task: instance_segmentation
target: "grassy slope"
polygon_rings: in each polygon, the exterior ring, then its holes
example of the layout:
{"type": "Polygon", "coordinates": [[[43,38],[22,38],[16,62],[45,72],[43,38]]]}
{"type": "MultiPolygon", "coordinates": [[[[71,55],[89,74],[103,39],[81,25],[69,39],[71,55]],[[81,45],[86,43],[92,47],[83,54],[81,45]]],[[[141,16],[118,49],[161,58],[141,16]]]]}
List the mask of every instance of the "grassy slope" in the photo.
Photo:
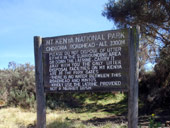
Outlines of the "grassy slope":
{"type": "MultiPolygon", "coordinates": [[[[101,123],[99,122],[102,122],[102,119],[111,118],[115,115],[119,115],[119,114],[124,112],[126,107],[126,106],[122,104],[116,104],[119,103],[124,99],[124,95],[122,94],[118,94],[115,96],[110,96],[106,98],[102,98],[98,97],[97,101],[96,99],[86,98],[85,102],[84,102],[83,106],[75,109],[59,110],[57,109],[53,110],[47,109],[47,128],[98,128],[119,128],[124,126],[124,124],[120,122],[119,124],[114,124],[110,122],[101,123]],[[116,107],[117,105],[117,109],[115,110],[114,111],[112,107],[116,107]],[[93,122],[98,121],[97,125],[93,122]]],[[[33,109],[32,111],[24,110],[20,108],[14,108],[11,107],[7,108],[1,108],[0,111],[0,128],[17,128],[22,127],[35,126],[36,122],[36,113],[33,109]]]]}

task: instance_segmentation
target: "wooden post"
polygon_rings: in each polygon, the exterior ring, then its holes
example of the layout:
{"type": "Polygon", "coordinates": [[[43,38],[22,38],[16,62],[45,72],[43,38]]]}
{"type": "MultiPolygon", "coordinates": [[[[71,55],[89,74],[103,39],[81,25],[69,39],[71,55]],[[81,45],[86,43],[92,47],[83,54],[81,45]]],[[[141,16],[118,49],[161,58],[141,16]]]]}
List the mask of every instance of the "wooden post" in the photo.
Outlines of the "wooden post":
{"type": "Polygon", "coordinates": [[[131,30],[130,28],[130,42],[129,47],[130,63],[130,85],[128,89],[128,128],[137,128],[138,126],[138,49],[139,45],[138,32],[136,28],[132,28],[131,30]]]}
{"type": "Polygon", "coordinates": [[[42,54],[42,41],[41,37],[35,36],[34,39],[34,47],[35,63],[35,69],[36,85],[36,93],[37,109],[37,128],[45,128],[46,126],[46,113],[45,100],[45,96],[43,84],[43,71],[42,54]]]}

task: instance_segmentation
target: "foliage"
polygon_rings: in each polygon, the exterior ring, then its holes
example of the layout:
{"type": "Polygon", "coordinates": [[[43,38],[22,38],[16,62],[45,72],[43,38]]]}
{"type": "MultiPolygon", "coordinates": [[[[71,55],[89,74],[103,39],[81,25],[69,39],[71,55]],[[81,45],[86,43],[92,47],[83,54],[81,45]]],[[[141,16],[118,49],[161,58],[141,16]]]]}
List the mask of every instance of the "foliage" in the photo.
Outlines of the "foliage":
{"type": "Polygon", "coordinates": [[[163,47],[160,53],[160,57],[157,59],[157,63],[154,69],[157,74],[157,80],[159,84],[159,85],[163,85],[165,88],[165,86],[169,86],[170,88],[170,65],[169,67],[170,63],[170,45],[166,46],[168,47],[163,47]]]}
{"type": "Polygon", "coordinates": [[[110,0],[108,4],[106,4],[106,8],[102,15],[106,16],[109,19],[114,21],[117,25],[119,27],[123,27],[136,26],[136,25],[140,26],[141,32],[143,34],[147,36],[148,36],[148,42],[150,38],[151,39],[160,39],[164,44],[168,45],[170,40],[169,38],[170,22],[170,10],[169,5],[170,7],[170,1],[168,0],[121,0],[117,1],[113,0],[110,0]]]}
{"type": "MultiPolygon", "coordinates": [[[[163,57],[161,53],[158,63],[155,66],[154,71],[148,73],[144,73],[139,84],[139,95],[142,102],[143,100],[143,103],[146,109],[145,113],[149,114],[153,112],[157,109],[160,109],[166,111],[166,108],[169,112],[170,98],[170,94],[169,96],[170,88],[170,70],[169,65],[168,67],[170,61],[169,56],[165,56],[163,57]]],[[[167,114],[167,113],[168,112],[164,113],[167,114]]]]}
{"type": "Polygon", "coordinates": [[[0,94],[0,99],[4,100],[7,104],[8,105],[13,105],[17,106],[18,105],[24,108],[34,107],[35,103],[35,82],[34,71],[34,67],[29,64],[23,64],[17,65],[16,63],[12,62],[9,63],[9,68],[4,70],[0,70],[0,89],[1,87],[0,94]]]}
{"type": "Polygon", "coordinates": [[[140,73],[139,94],[141,101],[143,101],[147,112],[150,113],[157,108],[161,108],[163,109],[169,106],[170,96],[169,97],[170,87],[170,65],[169,67],[170,61],[170,14],[170,0],[109,0],[105,7],[105,10],[103,11],[103,15],[115,23],[118,28],[128,28],[134,26],[138,26],[140,29],[139,61],[140,69],[140,73]],[[151,63],[155,64],[154,70],[150,73],[146,73],[143,69],[144,65],[148,62],[152,62],[151,63]]]}
{"type": "Polygon", "coordinates": [[[141,69],[145,63],[150,62],[155,63],[155,60],[158,55],[159,57],[159,51],[162,47],[163,46],[167,47],[170,43],[170,7],[170,1],[168,0],[117,0],[109,0],[105,7],[105,10],[103,11],[103,15],[107,17],[110,20],[114,21],[115,24],[120,28],[127,28],[133,26],[139,26],[141,35],[140,36],[140,50],[139,57],[140,63],[141,69]]]}
{"type": "Polygon", "coordinates": [[[161,127],[161,123],[157,122],[155,122],[155,114],[151,114],[153,115],[149,118],[149,128],[157,128],[161,127]]]}

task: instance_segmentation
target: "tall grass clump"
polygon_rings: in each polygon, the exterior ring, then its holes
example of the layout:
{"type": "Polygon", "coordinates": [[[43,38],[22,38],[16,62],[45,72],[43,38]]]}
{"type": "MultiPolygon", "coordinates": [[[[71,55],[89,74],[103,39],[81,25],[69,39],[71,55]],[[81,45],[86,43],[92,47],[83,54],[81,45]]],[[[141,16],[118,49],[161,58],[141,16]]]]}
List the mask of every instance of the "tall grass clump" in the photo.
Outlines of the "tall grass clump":
{"type": "Polygon", "coordinates": [[[34,70],[34,66],[33,66],[29,64],[19,64],[19,65],[14,62],[10,62],[8,66],[8,69],[0,70],[0,100],[1,100],[5,101],[6,105],[15,106],[19,106],[23,108],[29,108],[34,107],[35,103],[35,83],[34,70]]]}

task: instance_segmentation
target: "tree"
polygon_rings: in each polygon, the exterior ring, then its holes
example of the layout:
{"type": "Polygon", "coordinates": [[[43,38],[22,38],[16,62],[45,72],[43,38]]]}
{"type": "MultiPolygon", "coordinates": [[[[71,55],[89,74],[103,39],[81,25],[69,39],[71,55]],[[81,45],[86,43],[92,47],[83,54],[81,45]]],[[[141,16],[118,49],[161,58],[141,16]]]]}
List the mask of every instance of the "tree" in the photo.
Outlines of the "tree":
{"type": "Polygon", "coordinates": [[[141,100],[146,103],[146,110],[150,112],[159,107],[163,108],[166,107],[169,109],[170,102],[169,104],[170,96],[169,94],[170,90],[170,0],[110,0],[106,5],[105,9],[103,12],[103,16],[107,17],[107,18],[115,23],[118,28],[126,28],[134,26],[140,26],[140,46],[139,61],[142,70],[144,64],[149,61],[150,62],[156,63],[154,68],[154,72],[147,74],[142,75],[141,80],[139,84],[141,100]]]}
{"type": "Polygon", "coordinates": [[[141,32],[140,39],[140,50],[139,57],[141,68],[142,69],[144,64],[149,61],[155,63],[155,59],[159,56],[159,53],[162,48],[169,47],[170,43],[170,0],[115,0],[108,0],[110,1],[106,4],[105,9],[102,14],[110,20],[114,22],[118,28],[125,28],[138,25],[140,28],[140,34],[141,32]]]}

